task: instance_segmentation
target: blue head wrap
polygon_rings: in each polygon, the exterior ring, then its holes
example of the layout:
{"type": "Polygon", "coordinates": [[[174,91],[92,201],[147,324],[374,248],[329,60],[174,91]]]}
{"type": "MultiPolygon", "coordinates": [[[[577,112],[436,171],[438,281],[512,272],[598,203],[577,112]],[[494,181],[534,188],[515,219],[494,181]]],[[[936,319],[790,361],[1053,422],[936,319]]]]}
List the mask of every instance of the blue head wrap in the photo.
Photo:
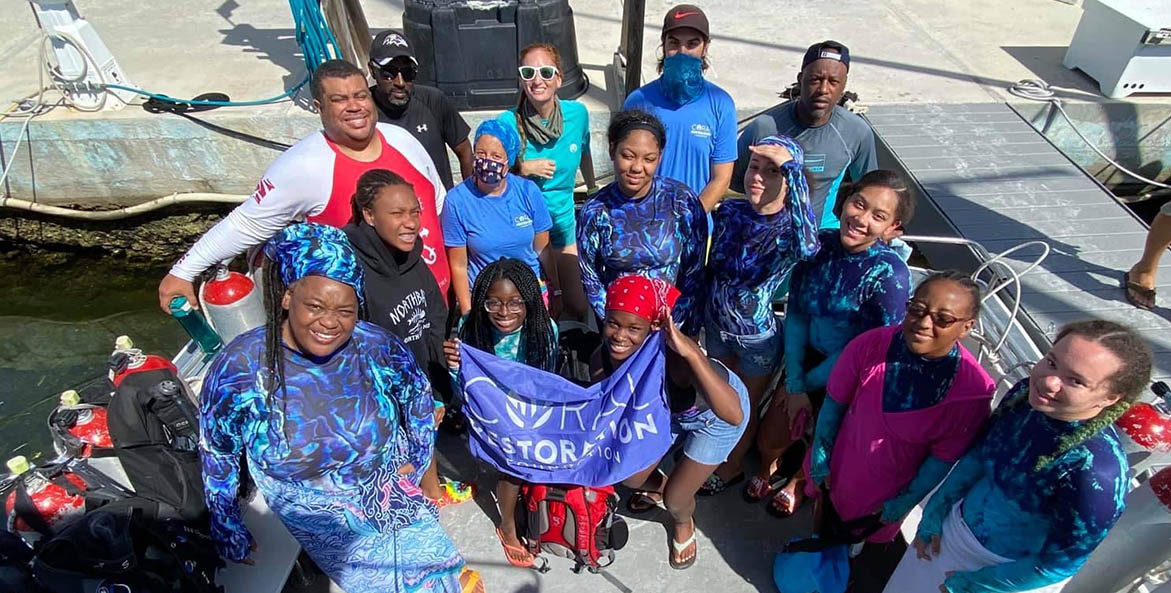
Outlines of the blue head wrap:
{"type": "Polygon", "coordinates": [[[799,239],[798,243],[801,259],[808,259],[817,252],[819,245],[816,235],[817,229],[812,225],[807,225],[799,214],[801,208],[810,208],[810,192],[804,172],[804,150],[796,140],[788,136],[777,135],[765,137],[754,144],[780,146],[786,149],[792,158],[781,166],[787,185],[787,203],[794,213],[793,219],[799,239]]]}
{"type": "Polygon", "coordinates": [[[268,241],[263,248],[267,259],[279,266],[279,274],[287,287],[307,276],[314,275],[325,277],[351,286],[355,290],[360,304],[364,302],[363,269],[345,234],[337,228],[313,223],[302,223],[288,226],[268,241]]]}
{"type": "Polygon", "coordinates": [[[515,128],[507,125],[498,120],[492,119],[482,122],[477,128],[473,143],[474,144],[484,135],[492,136],[500,141],[504,148],[507,156],[509,166],[515,163],[520,150],[520,138],[515,128]]]}

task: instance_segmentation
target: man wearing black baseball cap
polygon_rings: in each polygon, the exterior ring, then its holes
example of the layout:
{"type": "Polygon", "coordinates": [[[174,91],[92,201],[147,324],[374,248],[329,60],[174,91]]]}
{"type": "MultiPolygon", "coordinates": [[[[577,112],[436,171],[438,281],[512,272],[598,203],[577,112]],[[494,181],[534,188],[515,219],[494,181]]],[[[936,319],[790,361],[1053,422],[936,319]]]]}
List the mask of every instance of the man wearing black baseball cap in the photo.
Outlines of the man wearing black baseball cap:
{"type": "Polygon", "coordinates": [[[387,30],[375,36],[370,51],[370,70],[377,84],[370,89],[378,108],[379,120],[406,129],[424,146],[434,162],[446,188],[450,190],[454,182],[446,148],[450,147],[457,157],[460,165],[461,179],[469,176],[472,171],[472,152],[468,137],[470,128],[459,112],[437,88],[413,83],[418,74],[418,61],[405,36],[395,30],[387,30]]]}
{"type": "Polygon", "coordinates": [[[837,228],[838,220],[832,212],[838,189],[847,177],[855,181],[867,172],[877,168],[874,133],[861,117],[838,105],[845,90],[850,66],[850,53],[846,45],[828,40],[810,46],[804,56],[798,78],[800,96],[765,112],[753,120],[741,133],[738,143],[738,156],[733,177],[733,189],[743,192],[743,176],[751,156],[748,147],[770,135],[783,134],[796,139],[804,149],[812,205],[822,228],[837,228]]]}
{"type": "Polygon", "coordinates": [[[632,92],[623,105],[624,109],[639,108],[654,114],[665,126],[667,139],[656,175],[680,181],[698,195],[706,210],[711,211],[727,192],[736,158],[736,114],[733,100],[727,92],[704,78],[704,72],[708,67],[707,51],[710,44],[709,24],[706,14],[696,5],[683,4],[671,8],[665,16],[661,37],[663,58],[658,67],[661,77],[632,92]]]}

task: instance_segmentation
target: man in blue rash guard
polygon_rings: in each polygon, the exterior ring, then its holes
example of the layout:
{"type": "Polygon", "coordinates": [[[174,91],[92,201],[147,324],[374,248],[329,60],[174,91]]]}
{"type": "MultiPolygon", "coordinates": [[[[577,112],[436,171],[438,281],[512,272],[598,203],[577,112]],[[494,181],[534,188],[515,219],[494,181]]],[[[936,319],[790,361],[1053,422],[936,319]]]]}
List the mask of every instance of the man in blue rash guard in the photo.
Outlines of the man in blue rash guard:
{"type": "Polygon", "coordinates": [[[1112,321],[1079,321],[1062,329],[1049,353],[1033,368],[1031,375],[1010,390],[983,440],[963,457],[926,506],[913,546],[908,549],[884,591],[891,593],[1012,593],[1024,591],[1054,593],[1080,568],[1122,513],[1128,481],[1128,463],[1113,424],[1149,383],[1153,356],[1136,332],[1112,321]]]}
{"type": "Polygon", "coordinates": [[[583,283],[590,304],[600,320],[605,317],[606,286],[621,275],[636,274],[665,281],[678,287],[682,294],[672,310],[673,317],[688,336],[697,335],[703,319],[704,260],[708,236],[706,215],[696,194],[678,181],[655,176],[665,141],[664,127],[654,116],[639,110],[627,110],[614,115],[608,130],[608,140],[617,180],[603,188],[583,205],[580,213],[577,238],[583,283]]]}

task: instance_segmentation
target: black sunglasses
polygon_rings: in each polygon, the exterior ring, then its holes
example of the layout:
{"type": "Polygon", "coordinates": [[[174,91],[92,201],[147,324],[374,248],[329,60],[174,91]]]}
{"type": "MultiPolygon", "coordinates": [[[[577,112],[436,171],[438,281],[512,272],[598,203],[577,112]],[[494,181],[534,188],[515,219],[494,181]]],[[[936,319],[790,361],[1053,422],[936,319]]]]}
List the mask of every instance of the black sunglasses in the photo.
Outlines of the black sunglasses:
{"type": "Polygon", "coordinates": [[[920,319],[926,316],[930,316],[935,327],[942,329],[946,329],[957,323],[971,320],[971,318],[958,318],[945,313],[935,312],[930,312],[926,306],[913,300],[907,301],[905,315],[908,320],[915,320],[920,319]]]}
{"type": "Polygon", "coordinates": [[[374,69],[378,76],[388,80],[392,80],[400,75],[402,76],[404,82],[412,82],[416,77],[418,73],[418,68],[414,65],[410,65],[399,67],[394,65],[380,66],[375,65],[374,69]]]}

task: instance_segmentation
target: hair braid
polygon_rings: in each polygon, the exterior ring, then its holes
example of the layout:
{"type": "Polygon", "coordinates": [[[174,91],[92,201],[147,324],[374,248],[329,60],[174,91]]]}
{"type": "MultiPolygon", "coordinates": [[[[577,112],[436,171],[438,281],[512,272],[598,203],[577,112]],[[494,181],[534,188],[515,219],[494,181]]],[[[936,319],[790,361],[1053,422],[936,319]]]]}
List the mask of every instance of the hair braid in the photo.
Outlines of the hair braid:
{"type": "Polygon", "coordinates": [[[460,339],[475,348],[489,352],[493,350],[492,322],[484,306],[490,287],[498,280],[507,279],[515,285],[525,304],[526,316],[521,330],[527,365],[546,371],[555,372],[557,362],[555,341],[548,311],[544,303],[538,279],[529,266],[518,259],[504,258],[488,265],[479,273],[473,286],[471,308],[460,332],[460,339]]]}
{"type": "Polygon", "coordinates": [[[267,315],[265,330],[265,344],[264,361],[268,375],[264,386],[267,393],[268,405],[272,404],[271,395],[278,389],[285,390],[285,370],[282,335],[284,322],[287,318],[287,312],[282,305],[282,299],[287,290],[279,271],[279,264],[268,259],[264,264],[264,303],[267,315]]]}
{"type": "Polygon", "coordinates": [[[362,174],[359,178],[354,193],[351,198],[351,204],[352,210],[350,224],[360,224],[364,219],[362,210],[372,210],[380,192],[385,187],[402,185],[411,189],[413,194],[413,187],[402,177],[396,173],[385,169],[371,169],[362,174]]]}
{"type": "Polygon", "coordinates": [[[931,283],[942,281],[949,281],[957,284],[968,293],[970,310],[969,316],[973,319],[978,318],[982,307],[982,297],[980,285],[966,274],[955,270],[945,270],[932,273],[919,283],[914,292],[914,296],[919,296],[931,283]]]}

